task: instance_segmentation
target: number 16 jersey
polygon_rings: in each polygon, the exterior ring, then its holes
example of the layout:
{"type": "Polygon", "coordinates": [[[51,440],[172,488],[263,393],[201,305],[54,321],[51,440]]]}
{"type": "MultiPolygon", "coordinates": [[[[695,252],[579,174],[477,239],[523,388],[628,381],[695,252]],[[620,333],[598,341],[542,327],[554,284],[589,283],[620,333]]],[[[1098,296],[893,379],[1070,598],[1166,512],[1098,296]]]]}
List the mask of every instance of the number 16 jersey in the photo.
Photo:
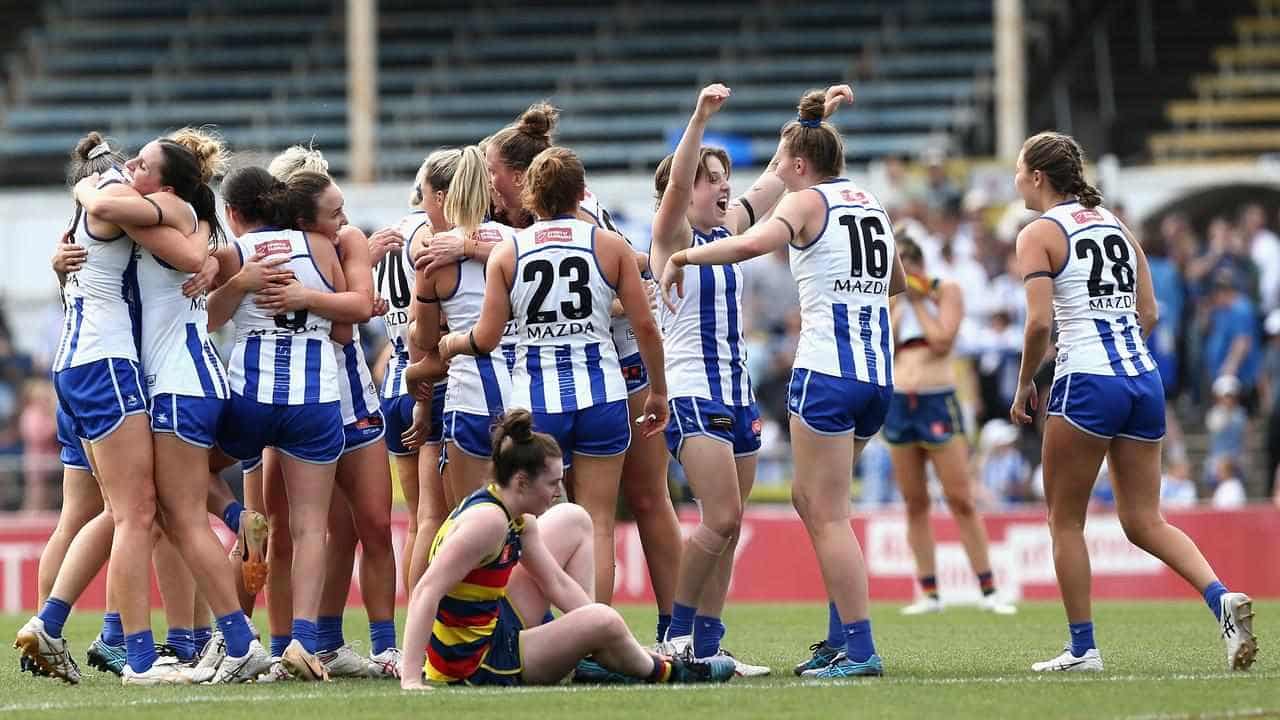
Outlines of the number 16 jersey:
{"type": "Polygon", "coordinates": [[[1110,376],[1137,376],[1156,368],[1142,337],[1136,314],[1136,254],[1114,214],[1102,207],[1087,208],[1074,200],[1050,208],[1040,218],[1056,223],[1065,235],[1067,258],[1064,265],[1053,277],[1053,308],[1059,332],[1055,379],[1073,372],[1110,376]]]}
{"type": "Polygon", "coordinates": [[[568,217],[541,221],[517,233],[514,240],[516,258],[510,298],[518,340],[513,376],[512,405],[543,413],[570,412],[625,399],[627,394],[611,332],[611,307],[617,291],[604,276],[595,253],[596,226],[568,217]]]}

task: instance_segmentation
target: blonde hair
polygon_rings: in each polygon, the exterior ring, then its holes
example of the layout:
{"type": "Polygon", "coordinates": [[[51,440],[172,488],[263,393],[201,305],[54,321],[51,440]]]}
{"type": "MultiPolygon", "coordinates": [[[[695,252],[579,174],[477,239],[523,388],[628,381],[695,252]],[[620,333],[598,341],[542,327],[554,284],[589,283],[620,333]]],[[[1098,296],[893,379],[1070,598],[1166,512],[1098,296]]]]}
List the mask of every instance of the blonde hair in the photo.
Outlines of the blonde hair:
{"type": "Polygon", "coordinates": [[[309,146],[295,145],[287,148],[272,159],[268,167],[268,172],[278,180],[286,181],[294,174],[301,171],[309,171],[329,175],[329,166],[321,151],[309,146]]]}
{"type": "Polygon", "coordinates": [[[443,191],[448,192],[453,178],[458,166],[462,151],[455,148],[441,148],[429,153],[420,167],[415,177],[415,186],[410,198],[410,207],[416,207],[421,204],[423,198],[421,189],[424,183],[430,186],[432,191],[443,191]]]}
{"type": "Polygon", "coordinates": [[[190,151],[197,159],[200,169],[202,184],[207,184],[215,177],[225,174],[230,160],[230,154],[221,137],[208,126],[199,128],[187,127],[181,128],[171,134],[168,139],[190,151]]]}
{"type": "Polygon", "coordinates": [[[465,236],[471,234],[484,219],[490,208],[490,184],[484,156],[478,146],[472,145],[460,151],[444,203],[443,211],[447,220],[462,230],[465,236]]]}

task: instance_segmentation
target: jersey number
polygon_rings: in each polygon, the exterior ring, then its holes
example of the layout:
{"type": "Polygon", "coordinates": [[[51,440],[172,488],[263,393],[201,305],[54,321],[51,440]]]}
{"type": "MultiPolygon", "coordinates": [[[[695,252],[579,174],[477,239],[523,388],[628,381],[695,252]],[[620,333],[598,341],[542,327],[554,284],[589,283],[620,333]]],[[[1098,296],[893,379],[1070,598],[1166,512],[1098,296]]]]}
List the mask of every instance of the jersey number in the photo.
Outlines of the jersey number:
{"type": "Polygon", "coordinates": [[[408,307],[411,299],[411,295],[408,277],[405,272],[403,256],[401,252],[391,252],[386,255],[378,267],[377,284],[379,288],[387,287],[389,302],[392,308],[403,310],[408,307]],[[385,286],[384,281],[389,281],[385,286]]]}
{"type": "Polygon", "coordinates": [[[1113,234],[1105,237],[1101,247],[1092,238],[1086,238],[1076,243],[1076,257],[1082,259],[1091,259],[1091,270],[1087,284],[1089,297],[1097,297],[1111,295],[1118,290],[1123,293],[1133,292],[1135,283],[1135,272],[1130,262],[1130,251],[1127,243],[1123,237],[1113,234]],[[1111,283],[1101,281],[1104,270],[1104,255],[1111,263],[1111,274],[1115,282],[1111,283]]]}
{"type": "Polygon", "coordinates": [[[289,313],[277,315],[273,317],[275,323],[277,327],[295,332],[299,332],[305,328],[308,320],[308,311],[304,309],[289,313]]]}
{"type": "Polygon", "coordinates": [[[884,239],[884,225],[877,216],[865,216],[860,219],[851,215],[846,215],[839,218],[839,223],[847,228],[849,235],[851,263],[850,268],[850,277],[863,277],[864,273],[871,278],[883,279],[887,276],[889,267],[888,247],[884,239]]]}
{"type": "Polygon", "coordinates": [[[568,290],[576,296],[576,302],[566,300],[560,303],[560,314],[567,320],[580,320],[592,315],[592,297],[589,286],[590,268],[587,259],[580,257],[568,257],[561,260],[558,271],[549,260],[542,259],[534,260],[525,266],[522,275],[522,281],[536,284],[527,315],[527,324],[542,324],[558,322],[559,318],[555,310],[543,310],[542,306],[550,293],[556,276],[568,279],[568,290]]]}

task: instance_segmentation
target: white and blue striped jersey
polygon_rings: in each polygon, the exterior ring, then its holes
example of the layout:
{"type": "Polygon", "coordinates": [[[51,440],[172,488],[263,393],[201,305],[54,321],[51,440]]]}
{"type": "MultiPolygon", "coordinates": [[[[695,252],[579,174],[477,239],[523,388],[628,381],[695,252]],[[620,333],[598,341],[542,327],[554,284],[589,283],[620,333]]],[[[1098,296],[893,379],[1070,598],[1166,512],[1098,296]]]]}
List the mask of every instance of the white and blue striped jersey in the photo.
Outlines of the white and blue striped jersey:
{"type": "Polygon", "coordinates": [[[380,409],[377,390],[361,343],[358,326],[353,326],[353,340],[345,345],[332,341],[330,342],[338,367],[337,379],[339,394],[340,409],[344,425],[349,425],[377,413],[380,409]]]}
{"type": "MultiPolygon", "coordinates": [[[[639,352],[639,346],[631,322],[626,316],[612,317],[611,332],[619,358],[627,358],[639,352]]],[[[622,235],[613,222],[610,214],[595,195],[587,190],[579,206],[580,210],[588,214],[594,221],[597,226],[622,235]]]]}
{"type": "MultiPolygon", "coordinates": [[[[97,238],[89,230],[87,213],[78,205],[73,223],[72,241],[87,250],[85,262],[78,271],[68,274],[64,288],[66,305],[62,335],[53,365],[55,371],[81,366],[104,358],[139,359],[140,328],[141,320],[137,313],[136,270],[133,241],[122,232],[115,237],[97,238]]],[[[98,188],[125,181],[123,174],[116,168],[102,175],[98,188]]]]}
{"type": "Polygon", "coordinates": [[[1058,333],[1055,378],[1071,373],[1082,373],[1112,376],[1136,376],[1157,368],[1141,335],[1136,313],[1137,264],[1135,252],[1115,216],[1103,207],[1086,208],[1074,200],[1047,210],[1040,219],[1056,223],[1063,232],[1067,246],[1067,261],[1054,277],[1053,304],[1058,333]]]}
{"type": "MultiPolygon", "coordinates": [[[[304,310],[273,316],[260,309],[251,295],[246,295],[233,316],[236,338],[229,365],[231,391],[263,404],[282,405],[303,405],[338,401],[337,363],[330,342],[331,320],[304,310]]],[[[305,287],[323,291],[334,290],[316,266],[306,233],[276,228],[263,228],[236,239],[235,246],[242,261],[256,254],[265,258],[287,256],[290,260],[279,267],[290,271],[305,287]]],[[[323,238],[318,238],[316,242],[329,242],[323,238]]]]}
{"type": "MultiPolygon", "coordinates": [[[[208,335],[207,299],[204,294],[189,299],[182,293],[182,285],[192,274],[177,270],[140,245],[135,252],[138,297],[141,308],[142,333],[141,361],[149,395],[171,394],[191,397],[229,399],[229,388],[226,373],[208,335]]],[[[187,205],[191,212],[192,232],[199,225],[194,209],[187,205]]]]}
{"type": "Polygon", "coordinates": [[[374,269],[375,293],[388,303],[389,309],[383,319],[388,339],[393,349],[382,381],[381,396],[389,400],[407,393],[403,375],[410,362],[409,346],[411,321],[410,306],[414,290],[415,275],[410,254],[410,241],[414,234],[420,230],[429,234],[431,230],[428,216],[424,211],[416,210],[404,216],[396,227],[406,241],[401,251],[387,253],[374,269]]]}
{"type": "MultiPolygon", "coordinates": [[[[502,412],[510,402],[512,389],[511,374],[515,364],[517,340],[515,322],[510,319],[506,324],[500,345],[493,353],[475,357],[460,355],[450,361],[444,407],[445,412],[457,411],[480,415],[493,415],[502,412]]],[[[452,330],[464,332],[474,327],[480,316],[483,305],[486,282],[485,265],[482,261],[467,259],[457,263],[457,287],[451,295],[440,298],[440,307],[452,330]]],[[[476,230],[480,240],[488,242],[500,242],[514,238],[514,228],[495,222],[485,222],[476,230]]]]}
{"type": "MultiPolygon", "coordinates": [[[[743,407],[754,402],[747,365],[746,344],[742,326],[742,291],[744,275],[740,264],[688,266],[682,268],[684,296],[678,299],[674,312],[663,303],[659,303],[659,318],[663,335],[667,379],[670,398],[695,397],[713,400],[730,406],[743,407]]],[[[708,235],[693,229],[691,247],[699,246],[733,235],[726,227],[717,227],[708,235]]]]}
{"type": "Polygon", "coordinates": [[[601,270],[594,252],[596,225],[566,216],[537,223],[515,235],[515,272],[510,295],[518,341],[513,382],[512,407],[525,407],[537,412],[559,414],[626,399],[627,394],[610,328],[610,307],[617,294],[601,270]]]}
{"type": "Polygon", "coordinates": [[[882,386],[892,385],[892,362],[893,354],[888,304],[888,290],[896,252],[891,222],[876,197],[842,177],[813,186],[827,206],[826,224],[809,245],[790,247],[790,267],[798,284],[801,309],[801,332],[794,363],[794,367],[882,386]]]}

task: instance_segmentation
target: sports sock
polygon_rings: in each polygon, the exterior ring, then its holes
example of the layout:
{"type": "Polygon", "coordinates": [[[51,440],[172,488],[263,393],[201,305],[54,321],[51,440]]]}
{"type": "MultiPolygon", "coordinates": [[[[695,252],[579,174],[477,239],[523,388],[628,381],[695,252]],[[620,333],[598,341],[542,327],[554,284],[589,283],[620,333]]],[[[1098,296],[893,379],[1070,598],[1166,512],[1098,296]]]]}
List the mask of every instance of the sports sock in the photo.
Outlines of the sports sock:
{"type": "Polygon", "coordinates": [[[1069,623],[1069,629],[1071,640],[1071,652],[1073,656],[1078,658],[1084,655],[1087,651],[1096,647],[1093,631],[1093,624],[1090,620],[1078,623],[1069,623]]]}
{"type": "Polygon", "coordinates": [[[656,629],[657,633],[657,642],[661,642],[665,640],[666,634],[671,621],[671,615],[669,614],[659,613],[657,617],[657,625],[656,629]]]}
{"type": "Polygon", "coordinates": [[[926,597],[935,600],[939,598],[936,575],[927,575],[919,578],[921,588],[926,597]]]}
{"type": "Polygon", "coordinates": [[[176,653],[179,659],[184,662],[191,660],[195,653],[195,645],[194,634],[191,629],[181,628],[170,628],[167,633],[166,642],[176,653]]]}
{"type": "Polygon", "coordinates": [[[291,636],[286,635],[284,636],[272,635],[270,640],[271,652],[272,657],[278,658],[282,656],[284,652],[291,640],[291,636]]]}
{"type": "Polygon", "coordinates": [[[876,653],[872,636],[870,620],[866,619],[845,624],[843,628],[846,640],[845,647],[847,658],[855,662],[864,662],[876,653]]]}
{"type": "Polygon", "coordinates": [[[144,673],[151,669],[156,659],[155,645],[152,632],[150,629],[127,635],[125,639],[127,664],[135,673],[144,673]]]}
{"type": "Polygon", "coordinates": [[[394,620],[370,621],[370,634],[372,654],[376,655],[396,646],[396,632],[394,620]]]}
{"type": "MultiPolygon", "coordinates": [[[[248,651],[249,645],[252,640],[252,634],[243,612],[235,611],[215,620],[223,635],[226,646],[227,654],[234,657],[244,657],[248,651]]],[[[287,646],[288,638],[283,638],[287,646]]]]}
{"type": "Polygon", "coordinates": [[[297,641],[309,654],[315,654],[318,649],[318,630],[316,622],[299,618],[295,618],[292,623],[291,632],[292,638],[297,641]]]}
{"type": "Polygon", "coordinates": [[[994,577],[992,571],[985,571],[987,572],[977,573],[977,578],[982,592],[984,596],[989,596],[994,594],[996,590],[994,582],[994,577]]]}
{"type": "Polygon", "coordinates": [[[1216,580],[1208,585],[1203,592],[1204,600],[1217,619],[1221,621],[1221,605],[1220,601],[1221,597],[1229,591],[1221,582],[1216,580]]]}
{"type": "Polygon", "coordinates": [[[51,636],[57,638],[61,637],[63,628],[71,609],[69,603],[54,597],[48,597],[38,616],[43,621],[45,630],[51,636]]]}
{"type": "Polygon", "coordinates": [[[674,603],[672,617],[667,630],[667,639],[691,635],[693,630],[693,624],[696,613],[696,608],[680,604],[681,603],[674,603]]]}
{"type": "Polygon", "coordinates": [[[124,636],[122,624],[119,613],[113,612],[104,613],[101,634],[102,641],[106,644],[114,647],[118,647],[124,645],[124,636]]]}
{"type": "Polygon", "coordinates": [[[664,657],[654,654],[652,656],[654,668],[645,680],[650,683],[664,683],[670,681],[672,673],[672,662],[664,657]]]}
{"type": "Polygon", "coordinates": [[[725,632],[723,623],[719,618],[708,616],[696,615],[694,625],[693,638],[694,658],[704,658],[716,655],[720,649],[720,642],[725,632]]]}
{"type": "Polygon", "coordinates": [[[345,644],[345,639],[343,633],[343,618],[339,616],[320,616],[315,625],[317,629],[316,646],[318,652],[328,652],[335,651],[345,644]]]}
{"type": "Polygon", "coordinates": [[[238,533],[240,528],[240,515],[244,508],[242,504],[237,501],[233,500],[222,510],[222,518],[226,526],[233,532],[238,533]]]}
{"type": "Polygon", "coordinates": [[[194,639],[197,653],[201,653],[208,644],[212,636],[212,628],[207,626],[205,627],[196,627],[193,631],[194,639]]]}
{"type": "Polygon", "coordinates": [[[844,628],[837,608],[834,603],[829,603],[829,616],[828,633],[826,644],[828,647],[837,649],[845,646],[845,637],[844,628]]]}

